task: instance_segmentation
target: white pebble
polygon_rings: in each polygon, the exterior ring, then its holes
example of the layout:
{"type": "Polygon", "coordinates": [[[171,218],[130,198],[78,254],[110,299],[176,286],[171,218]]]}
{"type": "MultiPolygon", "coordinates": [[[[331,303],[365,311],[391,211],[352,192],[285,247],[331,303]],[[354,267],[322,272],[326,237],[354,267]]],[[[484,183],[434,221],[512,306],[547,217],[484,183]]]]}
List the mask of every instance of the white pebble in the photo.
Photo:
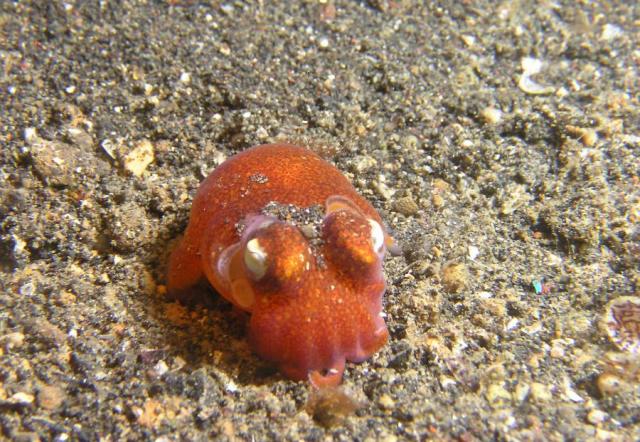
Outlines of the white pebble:
{"type": "Polygon", "coordinates": [[[164,360],[159,360],[155,365],[153,369],[156,375],[159,377],[163,375],[169,371],[169,368],[164,360]]]}
{"type": "Polygon", "coordinates": [[[605,421],[608,417],[606,413],[602,411],[597,409],[593,409],[588,413],[587,418],[588,422],[594,425],[597,425],[605,421]]]}
{"type": "Polygon", "coordinates": [[[624,33],[623,29],[618,26],[613,24],[608,23],[603,26],[603,29],[600,38],[605,41],[609,41],[621,37],[624,33]]]}
{"type": "Polygon", "coordinates": [[[541,60],[531,57],[523,57],[521,60],[521,66],[523,71],[523,75],[528,76],[534,75],[540,72],[542,68],[543,64],[541,60]]]}
{"type": "Polygon", "coordinates": [[[33,395],[26,393],[22,392],[18,392],[11,396],[10,400],[14,403],[21,404],[26,404],[24,405],[30,404],[34,402],[35,398],[33,395]]]}

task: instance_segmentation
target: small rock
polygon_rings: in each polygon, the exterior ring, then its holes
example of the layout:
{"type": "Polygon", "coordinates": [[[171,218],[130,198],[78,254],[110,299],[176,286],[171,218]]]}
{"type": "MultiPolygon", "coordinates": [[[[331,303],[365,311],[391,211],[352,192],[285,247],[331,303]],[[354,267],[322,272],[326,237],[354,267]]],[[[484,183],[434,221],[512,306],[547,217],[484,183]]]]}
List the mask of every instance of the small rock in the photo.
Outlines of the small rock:
{"type": "Polygon", "coordinates": [[[614,395],[618,393],[622,390],[623,382],[618,376],[612,373],[607,372],[600,375],[597,380],[597,385],[598,389],[603,397],[608,396],[614,395]]]}
{"type": "Polygon", "coordinates": [[[439,178],[434,179],[434,180],[432,184],[434,189],[440,192],[445,192],[449,191],[450,187],[451,187],[449,183],[439,178]]]}
{"type": "Polygon", "coordinates": [[[69,127],[66,132],[66,141],[80,149],[85,152],[88,152],[92,150],[94,145],[94,141],[91,135],[85,131],[79,128],[69,127]]]}
{"type": "Polygon", "coordinates": [[[636,354],[640,353],[640,297],[632,296],[621,296],[608,303],[606,307],[600,323],[602,328],[608,336],[611,342],[621,350],[636,354]]]}
{"type": "Polygon", "coordinates": [[[409,150],[417,150],[418,146],[419,146],[419,142],[418,138],[414,135],[406,135],[408,136],[404,136],[401,140],[401,143],[404,149],[409,150]]]}
{"type": "Polygon", "coordinates": [[[68,291],[64,290],[59,293],[59,294],[57,298],[60,303],[64,305],[70,305],[75,303],[77,298],[76,295],[68,291]]]}
{"type": "Polygon", "coordinates": [[[608,415],[604,412],[595,408],[588,413],[587,417],[587,421],[592,424],[595,425],[601,424],[603,422],[608,418],[608,415]]]}
{"type": "Polygon", "coordinates": [[[406,216],[410,216],[414,215],[418,212],[419,208],[418,206],[411,196],[407,196],[397,199],[395,202],[394,207],[396,211],[406,216]]]}
{"type": "Polygon", "coordinates": [[[395,190],[391,189],[384,183],[383,179],[379,179],[379,180],[373,182],[372,185],[373,189],[381,196],[386,200],[390,200],[393,196],[395,192],[395,190]]]}
{"type": "Polygon", "coordinates": [[[545,87],[535,82],[531,77],[532,76],[537,74],[542,71],[543,64],[542,60],[530,57],[523,57],[521,60],[521,65],[523,72],[518,83],[519,88],[524,92],[531,95],[543,95],[553,93],[554,88],[549,86],[545,87]]]}
{"type": "Polygon", "coordinates": [[[30,337],[36,337],[44,341],[60,346],[66,342],[67,336],[63,330],[51,323],[45,317],[40,317],[40,318],[29,323],[28,330],[27,330],[30,337]]]}
{"type": "Polygon", "coordinates": [[[435,208],[438,209],[442,208],[444,205],[444,199],[441,195],[437,194],[434,194],[432,197],[432,203],[435,208]]]}
{"type": "Polygon", "coordinates": [[[600,34],[600,39],[604,41],[610,41],[616,39],[620,37],[624,34],[624,30],[619,26],[612,24],[608,23],[603,26],[601,36],[600,34]]]}
{"type": "Polygon", "coordinates": [[[39,442],[42,440],[38,434],[34,432],[15,432],[11,433],[11,440],[14,442],[39,442]]]}
{"type": "Polygon", "coordinates": [[[330,46],[330,42],[328,38],[324,36],[323,36],[318,39],[318,44],[320,48],[325,49],[329,47],[330,46]]]}
{"type": "Polygon", "coordinates": [[[562,386],[563,393],[565,397],[573,402],[578,403],[584,402],[584,399],[574,390],[570,380],[568,377],[565,377],[563,381],[562,386]]]}
{"type": "Polygon", "coordinates": [[[480,116],[485,123],[494,125],[500,123],[502,119],[502,111],[493,107],[487,107],[480,112],[480,116]]]}
{"type": "Polygon", "coordinates": [[[535,382],[531,384],[530,395],[531,399],[536,402],[548,402],[553,399],[553,395],[548,386],[541,383],[535,382]]]}
{"type": "Polygon", "coordinates": [[[37,396],[39,407],[49,410],[53,410],[58,408],[64,401],[66,397],[66,394],[64,390],[57,386],[54,385],[50,386],[44,386],[39,389],[37,396]]]}
{"type": "Polygon", "coordinates": [[[378,402],[381,407],[387,409],[391,409],[395,406],[395,402],[388,394],[384,394],[379,398],[378,402]]]}
{"type": "Polygon", "coordinates": [[[468,256],[471,261],[473,261],[479,256],[480,252],[479,248],[477,246],[471,245],[469,246],[468,247],[468,256]]]}
{"type": "Polygon", "coordinates": [[[549,353],[551,357],[556,359],[564,357],[565,353],[565,348],[560,344],[558,344],[554,343],[551,348],[549,353]]]}
{"type": "Polygon", "coordinates": [[[364,405],[363,403],[347,390],[343,388],[328,388],[326,389],[312,390],[305,408],[315,421],[324,427],[328,428],[342,423],[347,417],[353,414],[364,405]]]}
{"type": "Polygon", "coordinates": [[[612,442],[621,442],[625,440],[620,436],[619,431],[609,431],[602,429],[604,428],[597,427],[595,433],[595,440],[599,441],[612,442]]]}
{"type": "Polygon", "coordinates": [[[180,76],[179,81],[184,84],[189,84],[191,81],[191,74],[188,72],[182,72],[180,76]]]}
{"type": "Polygon", "coordinates": [[[75,174],[84,179],[98,173],[101,169],[97,157],[90,151],[85,151],[78,146],[58,141],[52,141],[39,138],[36,133],[25,130],[25,140],[29,145],[29,153],[33,163],[33,168],[40,178],[46,183],[53,186],[68,186],[74,182],[75,174]]]}
{"type": "Polygon", "coordinates": [[[267,130],[263,127],[259,127],[256,131],[256,137],[260,140],[262,141],[266,140],[269,136],[269,134],[267,130]]]}
{"type": "Polygon", "coordinates": [[[503,408],[507,406],[511,401],[511,395],[502,385],[498,384],[490,384],[485,393],[485,397],[489,403],[492,408],[503,408]]]}
{"type": "Polygon", "coordinates": [[[160,377],[169,371],[169,369],[165,361],[161,360],[157,362],[153,368],[153,373],[156,377],[160,377]]]}
{"type": "Polygon", "coordinates": [[[530,392],[530,386],[525,382],[520,382],[516,385],[515,389],[514,394],[513,396],[517,403],[519,404],[523,402],[529,394],[530,392]]]}
{"type": "Polygon", "coordinates": [[[302,233],[305,237],[305,238],[310,239],[317,238],[319,235],[314,225],[312,224],[304,224],[300,226],[299,227],[299,228],[302,233]]]}
{"type": "Polygon", "coordinates": [[[145,172],[147,168],[154,160],[154,148],[150,141],[146,140],[141,140],[130,153],[126,155],[123,162],[126,170],[127,170],[139,178],[145,172]]]}
{"type": "Polygon", "coordinates": [[[10,402],[21,405],[29,405],[33,403],[35,399],[36,398],[32,395],[27,393],[22,392],[18,392],[11,396],[10,401],[10,402]]]}
{"type": "Polygon", "coordinates": [[[451,293],[456,293],[460,292],[466,288],[468,284],[468,272],[466,266],[461,263],[452,263],[445,266],[442,271],[442,282],[446,290],[451,293]]]}
{"type": "Polygon", "coordinates": [[[23,333],[18,332],[14,332],[3,336],[0,338],[0,342],[8,350],[19,347],[24,343],[25,337],[23,333]]]}
{"type": "Polygon", "coordinates": [[[531,201],[532,197],[526,190],[524,186],[519,184],[509,184],[498,192],[498,199],[500,202],[500,213],[503,215],[509,215],[513,213],[517,210],[526,205],[531,201]]]}
{"type": "Polygon", "coordinates": [[[156,232],[152,230],[153,224],[149,220],[146,212],[144,208],[134,202],[125,202],[125,203],[113,209],[112,217],[107,224],[111,232],[111,237],[113,245],[119,250],[124,251],[133,251],[151,242],[155,236],[156,232]]]}
{"type": "Polygon", "coordinates": [[[362,173],[375,167],[377,167],[377,161],[372,157],[368,155],[360,155],[355,157],[352,164],[355,171],[359,173],[362,173]]]}
{"type": "Polygon", "coordinates": [[[581,141],[584,146],[589,147],[593,147],[598,140],[598,136],[597,131],[591,128],[587,128],[579,127],[571,125],[567,125],[566,128],[567,132],[572,135],[577,137],[581,141]]]}

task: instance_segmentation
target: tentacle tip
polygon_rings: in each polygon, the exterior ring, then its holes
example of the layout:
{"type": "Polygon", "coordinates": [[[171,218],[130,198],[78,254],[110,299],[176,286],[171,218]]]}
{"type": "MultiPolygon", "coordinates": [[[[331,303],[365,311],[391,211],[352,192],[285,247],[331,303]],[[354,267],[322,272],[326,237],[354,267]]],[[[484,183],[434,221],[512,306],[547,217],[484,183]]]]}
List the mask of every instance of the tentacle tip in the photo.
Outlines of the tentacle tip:
{"type": "Polygon", "coordinates": [[[314,370],[308,373],[308,378],[310,383],[313,387],[317,389],[330,388],[337,387],[341,382],[344,370],[344,362],[338,366],[325,371],[314,370]]]}

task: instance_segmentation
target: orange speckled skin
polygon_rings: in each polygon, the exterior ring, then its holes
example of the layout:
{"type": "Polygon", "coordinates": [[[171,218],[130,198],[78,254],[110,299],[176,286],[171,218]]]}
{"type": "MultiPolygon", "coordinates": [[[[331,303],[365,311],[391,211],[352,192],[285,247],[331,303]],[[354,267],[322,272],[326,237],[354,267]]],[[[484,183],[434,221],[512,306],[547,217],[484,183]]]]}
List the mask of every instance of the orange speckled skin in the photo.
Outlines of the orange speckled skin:
{"type": "Polygon", "coordinates": [[[369,219],[381,224],[381,220],[375,209],[359,195],[341,172],[309,150],[291,145],[277,144],[254,147],[231,157],[212,172],[200,186],[193,203],[190,221],[183,238],[171,255],[168,274],[168,290],[177,299],[204,276],[222,296],[251,314],[248,331],[251,346],[257,354],[277,364],[282,372],[292,379],[310,379],[316,385],[335,385],[341,381],[345,360],[358,362],[367,358],[387,342],[388,333],[381,312],[385,284],[382,271],[384,247],[374,250],[369,219]],[[302,208],[326,204],[328,199],[337,197],[349,203],[327,213],[322,223],[320,244],[313,247],[297,227],[261,213],[262,209],[272,201],[302,208]],[[266,273],[258,277],[249,271],[242,254],[251,239],[258,240],[262,251],[268,256],[266,273]],[[237,226],[240,221],[248,226],[239,234],[237,226]]]}

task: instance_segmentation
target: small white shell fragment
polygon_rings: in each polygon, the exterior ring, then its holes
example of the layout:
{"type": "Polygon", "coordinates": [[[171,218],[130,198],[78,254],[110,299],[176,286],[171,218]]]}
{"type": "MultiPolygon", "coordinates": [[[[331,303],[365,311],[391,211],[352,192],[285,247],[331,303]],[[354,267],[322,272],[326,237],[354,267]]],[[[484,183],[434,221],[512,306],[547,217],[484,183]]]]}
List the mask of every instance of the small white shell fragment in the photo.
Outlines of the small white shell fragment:
{"type": "Polygon", "coordinates": [[[530,392],[530,386],[526,382],[520,381],[516,386],[513,395],[514,399],[519,403],[523,402],[529,394],[530,392]]]}
{"type": "Polygon", "coordinates": [[[553,398],[553,394],[549,385],[544,384],[536,382],[531,383],[530,398],[534,401],[539,403],[544,402],[550,402],[553,398]]]}
{"type": "Polygon", "coordinates": [[[541,95],[550,94],[554,92],[554,88],[549,86],[545,87],[539,84],[534,81],[529,77],[523,74],[520,78],[518,85],[521,90],[526,93],[532,95],[541,95]]]}
{"type": "Polygon", "coordinates": [[[507,331],[511,331],[517,328],[519,324],[520,321],[516,318],[513,318],[506,324],[505,329],[507,331]]]}
{"type": "Polygon", "coordinates": [[[503,215],[510,215],[520,208],[529,204],[532,198],[532,196],[523,185],[517,184],[510,184],[500,190],[498,197],[500,201],[500,213],[503,215]]]}
{"type": "Polygon", "coordinates": [[[587,419],[591,424],[596,425],[600,424],[605,421],[608,417],[606,413],[602,411],[597,409],[593,409],[588,413],[587,418],[587,419]]]}
{"type": "Polygon", "coordinates": [[[555,267],[562,265],[563,260],[562,257],[561,257],[550,252],[547,252],[545,255],[547,265],[555,267]]]}
{"type": "Polygon", "coordinates": [[[263,127],[259,127],[256,131],[256,137],[261,140],[265,140],[268,138],[269,134],[267,130],[263,127]]]}
{"type": "Polygon", "coordinates": [[[146,139],[140,141],[131,152],[124,157],[124,168],[136,176],[140,178],[147,168],[154,160],[154,149],[152,143],[146,139]]]}
{"type": "Polygon", "coordinates": [[[607,23],[603,27],[600,39],[604,41],[610,41],[620,37],[625,33],[622,28],[618,26],[613,24],[607,23]]]}
{"type": "Polygon", "coordinates": [[[8,350],[9,350],[15,347],[20,347],[24,343],[25,337],[24,333],[16,332],[12,332],[14,333],[9,333],[1,337],[0,338],[0,343],[8,350]]]}
{"type": "Polygon", "coordinates": [[[476,38],[474,36],[468,35],[462,35],[461,38],[465,45],[469,47],[473,47],[474,46],[476,42],[476,38]]]}
{"type": "Polygon", "coordinates": [[[182,72],[180,76],[180,82],[184,84],[189,84],[191,81],[191,77],[190,73],[186,72],[182,72]]]}
{"type": "Polygon", "coordinates": [[[549,86],[545,87],[537,83],[533,80],[530,77],[539,73],[542,69],[543,63],[541,60],[531,57],[523,57],[521,60],[521,65],[523,72],[519,80],[518,87],[525,93],[533,95],[540,95],[553,93],[555,89],[549,86]]]}
{"type": "Polygon", "coordinates": [[[556,359],[564,357],[566,353],[565,349],[562,345],[558,345],[554,344],[551,348],[550,353],[550,357],[556,359]]]}
{"type": "Polygon", "coordinates": [[[384,175],[379,175],[379,180],[372,182],[372,186],[376,192],[386,200],[390,200],[393,196],[395,194],[395,190],[390,188],[385,184],[384,179],[384,175]]]}
{"type": "Polygon", "coordinates": [[[320,48],[328,48],[330,44],[329,39],[325,36],[323,36],[318,39],[318,44],[320,48]]]}
{"type": "Polygon", "coordinates": [[[621,350],[636,354],[640,353],[640,297],[632,296],[621,296],[614,299],[607,304],[601,320],[601,327],[607,334],[611,342],[621,350]]]}
{"type": "Polygon", "coordinates": [[[115,160],[116,158],[116,153],[115,155],[116,148],[113,142],[109,139],[104,139],[100,144],[100,146],[107,155],[111,160],[115,160]]]}
{"type": "Polygon", "coordinates": [[[573,402],[579,403],[585,400],[574,390],[568,377],[564,377],[562,384],[562,394],[568,399],[573,402]]]}
{"type": "Polygon", "coordinates": [[[528,326],[523,328],[523,332],[527,334],[528,335],[534,335],[542,331],[543,330],[542,323],[539,321],[535,321],[535,322],[528,326]]]}
{"type": "Polygon", "coordinates": [[[40,137],[38,137],[36,128],[32,127],[31,127],[24,129],[24,139],[27,144],[32,144],[40,137]]]}
{"type": "Polygon", "coordinates": [[[230,380],[225,386],[225,390],[230,393],[234,393],[238,391],[238,386],[236,385],[234,381],[230,380]]]}
{"type": "Polygon", "coordinates": [[[480,113],[481,118],[488,124],[497,124],[501,122],[503,113],[501,110],[490,106],[483,109],[480,113]]]}
{"type": "Polygon", "coordinates": [[[530,76],[539,73],[542,69],[543,64],[541,60],[531,57],[523,57],[521,60],[521,65],[523,72],[523,76],[530,76]]]}
{"type": "Polygon", "coordinates": [[[456,380],[448,376],[442,375],[439,380],[440,384],[443,389],[447,389],[449,387],[457,385],[456,384],[456,380]]]}
{"type": "Polygon", "coordinates": [[[169,371],[169,368],[164,360],[160,360],[154,365],[153,370],[153,371],[156,376],[160,377],[165,374],[169,371]]]}
{"type": "Polygon", "coordinates": [[[14,403],[21,404],[30,404],[34,402],[35,398],[33,395],[26,393],[22,392],[18,392],[11,396],[10,401],[14,403]]]}
{"type": "Polygon", "coordinates": [[[468,256],[471,261],[473,261],[479,256],[480,252],[479,248],[477,246],[471,245],[469,246],[468,247],[468,256]]]}

